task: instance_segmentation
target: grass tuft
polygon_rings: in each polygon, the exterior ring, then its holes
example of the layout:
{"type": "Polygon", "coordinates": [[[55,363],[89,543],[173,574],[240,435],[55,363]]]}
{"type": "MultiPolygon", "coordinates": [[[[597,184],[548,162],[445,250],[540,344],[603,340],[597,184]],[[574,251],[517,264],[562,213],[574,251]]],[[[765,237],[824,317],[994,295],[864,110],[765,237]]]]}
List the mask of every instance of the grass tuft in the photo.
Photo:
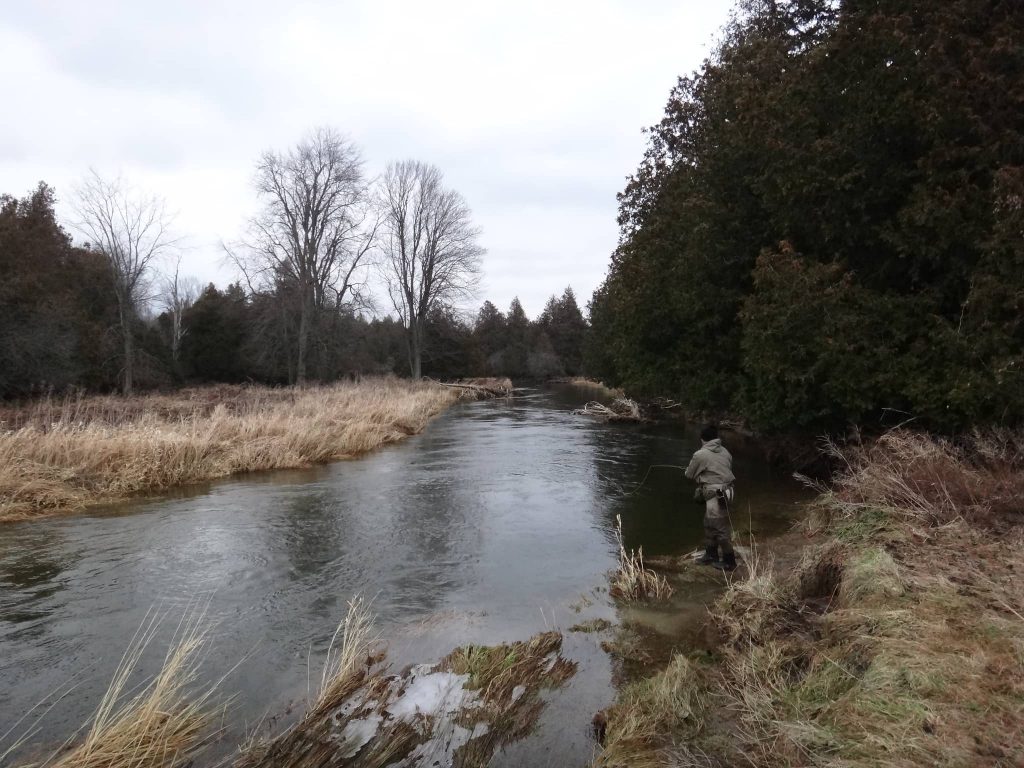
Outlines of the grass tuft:
{"type": "Polygon", "coordinates": [[[671,596],[673,589],[664,576],[644,566],[642,548],[635,551],[626,549],[624,545],[621,516],[617,515],[616,539],[619,546],[619,565],[611,577],[610,595],[621,600],[632,601],[666,599],[671,596]]]}
{"type": "Polygon", "coordinates": [[[152,611],[131,641],[81,741],[72,740],[44,761],[22,768],[174,768],[189,765],[215,734],[211,728],[221,710],[212,700],[217,685],[200,686],[199,667],[208,638],[201,613],[183,619],[158,674],[139,689],[131,683],[143,655],[164,618],[152,611]]]}

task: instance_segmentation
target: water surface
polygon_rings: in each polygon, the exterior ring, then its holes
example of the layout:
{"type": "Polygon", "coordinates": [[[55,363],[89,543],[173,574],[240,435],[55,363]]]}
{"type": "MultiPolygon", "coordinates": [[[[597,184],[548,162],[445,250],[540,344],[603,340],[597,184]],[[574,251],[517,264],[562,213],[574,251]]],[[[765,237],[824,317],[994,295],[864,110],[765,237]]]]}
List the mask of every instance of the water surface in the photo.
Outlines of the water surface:
{"type": "MultiPolygon", "coordinates": [[[[53,745],[74,732],[94,709],[133,634],[154,605],[175,619],[197,601],[207,604],[214,635],[204,667],[209,678],[228,673],[221,690],[234,698],[218,754],[227,754],[251,727],[278,728],[301,711],[309,677],[316,679],[327,643],[353,594],[370,598],[395,666],[435,659],[465,642],[496,643],[602,616],[616,620],[616,610],[602,591],[616,559],[615,518],[621,515],[627,547],[642,547],[647,555],[677,554],[695,548],[701,541],[701,513],[680,470],[652,465],[684,465],[699,444],[695,429],[679,425],[609,425],[571,414],[593,393],[562,387],[528,392],[514,399],[460,404],[434,421],[422,434],[363,458],[306,470],[250,475],[73,517],[0,526],[0,735],[31,706],[71,683],[76,688],[49,711],[34,742],[53,745]]],[[[590,717],[614,698],[612,661],[598,647],[600,636],[566,632],[564,654],[580,663],[579,672],[564,689],[552,694],[538,733],[495,757],[494,765],[584,765],[591,754],[590,717]]],[[[738,526],[766,535],[787,525],[802,494],[793,484],[772,474],[756,447],[726,437],[736,456],[738,526]]],[[[682,584],[672,605],[622,614],[669,636],[696,622],[715,586],[682,584]]],[[[143,672],[156,670],[176,622],[167,621],[143,662],[143,672]]]]}

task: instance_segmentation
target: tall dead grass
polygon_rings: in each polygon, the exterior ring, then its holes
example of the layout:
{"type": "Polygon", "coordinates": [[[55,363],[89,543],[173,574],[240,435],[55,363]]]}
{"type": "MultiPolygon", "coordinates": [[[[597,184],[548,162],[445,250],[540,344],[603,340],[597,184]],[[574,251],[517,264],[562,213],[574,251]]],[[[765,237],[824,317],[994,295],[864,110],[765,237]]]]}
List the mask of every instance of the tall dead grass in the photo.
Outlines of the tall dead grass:
{"type": "Polygon", "coordinates": [[[939,525],[959,519],[985,524],[1000,522],[1020,523],[1024,518],[1024,437],[1009,431],[976,433],[958,443],[948,440],[906,430],[895,430],[870,443],[839,447],[830,443],[829,451],[841,460],[844,470],[837,476],[832,506],[852,517],[866,508],[883,509],[901,517],[911,516],[926,525],[939,525]]]}
{"type": "Polygon", "coordinates": [[[176,768],[189,764],[216,733],[212,727],[221,709],[212,700],[218,684],[200,684],[199,667],[208,638],[203,614],[199,612],[183,619],[158,674],[140,688],[133,681],[143,654],[150,645],[164,618],[154,610],[137,631],[116,670],[112,680],[81,740],[75,737],[41,762],[25,765],[21,768],[176,768]]]}
{"type": "Polygon", "coordinates": [[[78,510],[90,504],[251,471],[301,467],[357,455],[423,430],[430,419],[461,397],[459,392],[433,383],[371,378],[360,382],[298,388],[238,387],[222,386],[131,398],[99,397],[45,400],[0,413],[0,521],[25,519],[45,514],[78,510]]]}
{"type": "MultiPolygon", "coordinates": [[[[366,681],[369,670],[378,658],[373,652],[378,637],[374,630],[374,618],[367,604],[360,597],[349,600],[346,614],[331,639],[318,690],[303,718],[285,732],[266,742],[254,740],[243,746],[232,768],[319,768],[339,764],[338,745],[331,737],[334,711],[366,681]]],[[[368,763],[381,766],[388,764],[386,751],[379,762],[368,763]]]]}
{"type": "Polygon", "coordinates": [[[671,596],[673,589],[664,576],[646,567],[643,560],[642,548],[638,550],[627,550],[624,545],[621,516],[617,515],[616,539],[619,547],[619,564],[616,570],[612,572],[611,578],[610,595],[623,600],[634,601],[666,599],[671,596]]]}

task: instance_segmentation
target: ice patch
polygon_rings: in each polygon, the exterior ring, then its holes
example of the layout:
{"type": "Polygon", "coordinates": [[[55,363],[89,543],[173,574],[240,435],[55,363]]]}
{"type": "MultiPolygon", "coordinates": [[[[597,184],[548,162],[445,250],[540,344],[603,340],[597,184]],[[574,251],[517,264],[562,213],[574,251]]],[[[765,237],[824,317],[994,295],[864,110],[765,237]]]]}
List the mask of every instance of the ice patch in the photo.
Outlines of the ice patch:
{"type": "Polygon", "coordinates": [[[514,687],[511,696],[511,701],[513,704],[517,702],[525,694],[527,690],[526,686],[522,685],[518,685],[514,687]]]}
{"type": "Polygon", "coordinates": [[[339,736],[342,743],[339,749],[340,756],[344,758],[350,758],[355,756],[377,733],[383,719],[380,715],[372,714],[365,718],[348,721],[339,736]]]}
{"type": "Polygon", "coordinates": [[[485,736],[489,731],[489,725],[483,722],[477,723],[472,730],[450,721],[446,721],[437,725],[429,741],[419,745],[401,764],[405,768],[417,768],[429,766],[431,768],[451,768],[454,762],[455,752],[470,741],[485,736]]]}
{"type": "Polygon", "coordinates": [[[423,668],[417,668],[412,671],[412,677],[399,698],[389,704],[386,710],[393,718],[407,720],[418,714],[437,716],[456,712],[462,707],[469,693],[462,688],[469,675],[459,675],[449,672],[423,672],[423,668]]]}

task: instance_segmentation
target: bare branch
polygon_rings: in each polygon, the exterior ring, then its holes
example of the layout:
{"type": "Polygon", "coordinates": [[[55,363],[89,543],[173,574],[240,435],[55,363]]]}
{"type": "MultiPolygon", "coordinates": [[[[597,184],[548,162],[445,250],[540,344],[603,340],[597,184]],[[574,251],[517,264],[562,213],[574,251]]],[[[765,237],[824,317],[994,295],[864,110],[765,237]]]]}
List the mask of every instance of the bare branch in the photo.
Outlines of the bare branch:
{"type": "Polygon", "coordinates": [[[481,260],[486,251],[477,243],[481,230],[471,225],[471,212],[462,195],[444,187],[441,172],[434,166],[416,161],[403,161],[388,165],[377,196],[382,221],[378,241],[383,257],[382,272],[392,304],[406,328],[411,372],[416,379],[420,376],[424,322],[432,310],[452,308],[457,302],[470,296],[478,284],[481,260]]]}
{"type": "Polygon", "coordinates": [[[78,216],[74,226],[87,241],[87,246],[102,254],[109,264],[119,311],[120,328],[124,349],[124,393],[130,395],[133,387],[134,349],[132,325],[148,298],[149,281],[154,262],[174,248],[178,241],[169,233],[172,221],[161,198],[145,195],[127,186],[120,176],[110,180],[104,179],[95,170],[91,170],[75,189],[75,208],[78,216]]]}

